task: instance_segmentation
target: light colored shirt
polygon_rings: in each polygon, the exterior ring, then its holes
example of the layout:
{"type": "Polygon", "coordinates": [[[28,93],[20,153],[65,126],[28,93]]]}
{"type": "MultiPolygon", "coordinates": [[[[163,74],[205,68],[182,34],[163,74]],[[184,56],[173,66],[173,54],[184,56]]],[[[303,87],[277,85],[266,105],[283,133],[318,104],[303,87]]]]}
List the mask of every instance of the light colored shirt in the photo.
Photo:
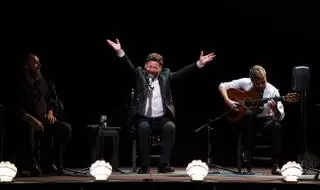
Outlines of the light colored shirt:
{"type": "MultiPolygon", "coordinates": [[[[245,91],[248,91],[252,89],[253,85],[253,84],[250,78],[240,78],[240,79],[229,81],[231,82],[227,82],[219,83],[221,84],[219,86],[223,87],[226,89],[233,88],[237,89],[241,89],[245,91]]],[[[280,97],[280,94],[278,89],[276,88],[271,84],[267,82],[266,87],[263,93],[263,97],[261,98],[267,98],[280,97]]],[[[256,116],[259,117],[275,117],[275,114],[273,110],[269,107],[267,103],[265,103],[263,107],[263,111],[256,116]]],[[[283,120],[284,116],[285,116],[284,107],[281,101],[278,101],[277,104],[277,108],[280,113],[280,118],[277,119],[282,120],[283,120]]]]}
{"type": "MultiPolygon", "coordinates": [[[[151,117],[160,117],[164,115],[162,100],[160,87],[158,77],[156,79],[152,81],[151,86],[152,89],[148,89],[153,91],[152,93],[151,106],[152,110],[151,114],[152,113],[151,117]]],[[[149,103],[150,99],[148,98],[147,97],[145,111],[145,115],[147,115],[147,111],[149,107],[149,103]]]]}

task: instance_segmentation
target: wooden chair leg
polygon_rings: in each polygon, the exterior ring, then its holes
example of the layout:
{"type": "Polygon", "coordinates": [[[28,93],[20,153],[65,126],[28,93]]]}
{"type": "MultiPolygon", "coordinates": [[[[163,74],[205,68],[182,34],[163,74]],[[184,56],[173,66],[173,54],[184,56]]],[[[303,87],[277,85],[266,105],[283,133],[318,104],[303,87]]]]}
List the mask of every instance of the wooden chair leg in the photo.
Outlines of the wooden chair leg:
{"type": "Polygon", "coordinates": [[[242,168],[243,158],[243,154],[242,156],[243,152],[242,137],[241,133],[238,137],[237,148],[237,163],[238,173],[242,173],[242,168]]]}

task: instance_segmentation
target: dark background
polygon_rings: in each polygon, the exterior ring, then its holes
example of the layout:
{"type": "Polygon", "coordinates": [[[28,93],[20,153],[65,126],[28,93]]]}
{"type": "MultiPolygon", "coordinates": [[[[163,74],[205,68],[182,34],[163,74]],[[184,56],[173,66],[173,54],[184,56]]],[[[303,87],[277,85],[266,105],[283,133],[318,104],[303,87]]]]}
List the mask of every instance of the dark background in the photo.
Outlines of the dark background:
{"type": "MultiPolygon", "coordinates": [[[[112,49],[105,45],[105,39],[119,39],[124,49],[134,64],[141,65],[149,52],[158,52],[164,56],[165,66],[174,71],[198,60],[201,49],[205,53],[214,52],[218,57],[198,74],[190,78],[174,83],[173,89],[177,118],[177,140],[172,161],[174,165],[186,166],[192,159],[206,159],[207,150],[205,129],[197,133],[193,131],[224,112],[224,105],[217,88],[220,82],[248,76],[249,69],[255,64],[260,64],[266,68],[269,82],[279,88],[282,95],[292,91],[292,67],[299,65],[309,66],[311,73],[311,83],[307,101],[308,107],[308,149],[320,157],[320,151],[317,140],[319,134],[317,117],[320,111],[317,106],[319,93],[317,87],[319,68],[319,19],[314,5],[305,3],[304,4],[269,2],[264,3],[224,2],[215,1],[207,2],[195,1],[197,2],[175,4],[156,1],[145,3],[115,1],[70,3],[55,1],[53,2],[42,2],[14,3],[2,6],[4,10],[1,16],[1,53],[2,61],[1,65],[2,103],[6,101],[6,95],[10,96],[11,83],[15,80],[14,74],[23,52],[34,51],[38,53],[45,73],[54,80],[59,98],[63,100],[66,112],[73,127],[73,136],[65,155],[66,167],[86,167],[90,165],[90,140],[85,125],[99,122],[99,115],[106,114],[110,117],[109,126],[123,126],[130,96],[129,82],[112,49]]],[[[213,151],[213,162],[222,165],[234,165],[236,161],[236,136],[234,128],[223,119],[213,123],[214,130],[212,135],[213,151]]],[[[303,133],[300,123],[300,103],[285,104],[283,161],[296,160],[301,151],[303,133]]],[[[120,159],[122,166],[131,164],[131,148],[130,133],[124,128],[121,133],[120,159]]],[[[111,147],[107,140],[106,161],[110,159],[111,147]]]]}

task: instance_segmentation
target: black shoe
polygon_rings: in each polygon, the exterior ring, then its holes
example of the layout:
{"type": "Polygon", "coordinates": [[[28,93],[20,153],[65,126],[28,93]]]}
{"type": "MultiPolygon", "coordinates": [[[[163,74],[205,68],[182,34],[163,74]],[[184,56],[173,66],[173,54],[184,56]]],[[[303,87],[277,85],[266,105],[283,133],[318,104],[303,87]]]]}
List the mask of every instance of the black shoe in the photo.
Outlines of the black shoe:
{"type": "Polygon", "coordinates": [[[30,168],[24,168],[18,169],[17,176],[18,177],[38,177],[43,176],[43,174],[39,166],[37,165],[39,164],[35,164],[30,168]]]}
{"type": "Polygon", "coordinates": [[[272,167],[271,172],[272,175],[281,175],[281,171],[279,167],[277,166],[279,165],[276,165],[272,167]]]}
{"type": "Polygon", "coordinates": [[[279,168],[278,160],[277,159],[273,159],[273,161],[272,159],[273,165],[271,169],[271,174],[274,175],[281,175],[281,170],[279,168]]]}
{"type": "Polygon", "coordinates": [[[158,173],[171,173],[175,171],[172,167],[170,167],[167,165],[160,165],[158,168],[158,173]]]}
{"type": "Polygon", "coordinates": [[[143,166],[136,172],[139,174],[145,174],[149,173],[149,168],[147,166],[143,166]]]}

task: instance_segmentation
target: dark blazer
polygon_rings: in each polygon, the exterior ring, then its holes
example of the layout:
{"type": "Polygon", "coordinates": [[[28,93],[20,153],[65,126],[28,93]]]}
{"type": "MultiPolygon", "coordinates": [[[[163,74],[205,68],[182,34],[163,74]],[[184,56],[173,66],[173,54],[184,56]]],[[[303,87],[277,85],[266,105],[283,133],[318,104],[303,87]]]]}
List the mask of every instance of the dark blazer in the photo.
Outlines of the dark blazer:
{"type": "MultiPolygon", "coordinates": [[[[127,119],[127,123],[128,125],[132,124],[132,120],[135,115],[140,112],[140,113],[144,111],[147,97],[147,84],[148,86],[146,75],[146,71],[141,67],[134,68],[136,67],[132,63],[127,55],[125,55],[120,58],[121,62],[128,66],[131,80],[133,81],[134,87],[133,86],[134,93],[132,96],[131,102],[127,119]]],[[[188,76],[200,69],[196,66],[196,62],[192,64],[188,65],[176,72],[170,72],[170,69],[166,68],[163,68],[159,76],[159,83],[162,97],[162,101],[164,110],[164,114],[168,116],[171,120],[175,118],[175,110],[172,97],[171,88],[171,80],[178,78],[183,78],[188,76]]]]}

